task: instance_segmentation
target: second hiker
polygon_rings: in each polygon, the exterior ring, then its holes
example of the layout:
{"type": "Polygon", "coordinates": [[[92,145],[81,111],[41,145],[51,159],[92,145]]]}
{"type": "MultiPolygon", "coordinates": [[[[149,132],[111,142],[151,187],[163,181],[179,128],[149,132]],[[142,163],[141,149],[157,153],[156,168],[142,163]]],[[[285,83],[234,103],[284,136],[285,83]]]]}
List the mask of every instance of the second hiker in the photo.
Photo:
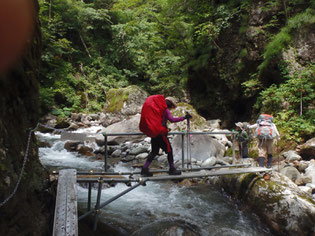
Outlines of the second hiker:
{"type": "Polygon", "coordinates": [[[238,143],[239,149],[239,156],[242,158],[248,158],[248,147],[249,137],[246,131],[245,131],[243,123],[239,122],[235,124],[236,126],[237,135],[236,133],[236,139],[238,143]]]}
{"type": "Polygon", "coordinates": [[[273,122],[273,118],[271,115],[265,114],[261,114],[254,125],[249,126],[249,128],[256,128],[255,135],[258,139],[259,143],[258,144],[258,163],[260,167],[264,167],[265,157],[267,160],[267,168],[271,168],[272,164],[273,154],[273,143],[274,139],[280,140],[280,136],[275,124],[273,122]]]}

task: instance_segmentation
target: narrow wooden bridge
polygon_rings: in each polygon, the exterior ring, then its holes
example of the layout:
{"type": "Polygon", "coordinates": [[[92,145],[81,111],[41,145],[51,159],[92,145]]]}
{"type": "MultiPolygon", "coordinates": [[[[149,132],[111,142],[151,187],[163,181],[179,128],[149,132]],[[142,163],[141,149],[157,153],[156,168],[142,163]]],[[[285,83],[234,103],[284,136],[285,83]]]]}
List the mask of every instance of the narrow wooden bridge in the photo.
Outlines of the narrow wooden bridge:
{"type": "MultiPolygon", "coordinates": [[[[107,172],[107,160],[108,156],[107,147],[107,136],[139,135],[144,135],[141,133],[115,133],[109,134],[103,133],[105,141],[104,171],[99,173],[91,171],[89,172],[78,172],[74,169],[65,169],[54,173],[58,178],[57,194],[54,219],[53,236],[78,236],[78,221],[94,213],[94,221],[93,230],[96,231],[99,214],[100,210],[107,205],[136,188],[140,186],[145,186],[148,181],[177,181],[185,179],[200,178],[215,176],[230,175],[248,173],[261,173],[270,171],[270,169],[259,167],[251,167],[245,164],[235,164],[235,153],[234,146],[235,132],[171,132],[170,135],[182,135],[182,174],[174,176],[167,174],[168,170],[150,170],[154,175],[151,177],[141,177],[140,172],[107,172]],[[206,134],[214,135],[219,134],[223,134],[232,136],[233,165],[213,166],[205,168],[192,168],[191,161],[188,156],[189,148],[188,135],[208,135],[206,134]],[[88,183],[88,193],[87,212],[78,217],[77,202],[77,183],[88,183]],[[102,203],[101,202],[101,196],[103,183],[108,183],[111,187],[118,183],[125,183],[127,187],[124,191],[102,203]],[[92,210],[91,207],[92,183],[98,183],[96,204],[92,210]],[[184,136],[187,136],[187,162],[187,168],[184,167],[184,136]]],[[[65,138],[85,139],[88,134],[75,134],[67,133],[65,138]]]]}
{"type": "Polygon", "coordinates": [[[58,182],[56,203],[55,212],[53,236],[59,236],[78,235],[78,221],[94,213],[94,221],[93,230],[96,230],[100,210],[107,205],[136,188],[140,186],[145,186],[148,181],[158,181],[179,180],[195,178],[203,178],[205,177],[249,173],[262,173],[271,170],[263,167],[247,167],[244,165],[226,165],[228,166],[213,167],[183,170],[182,175],[171,176],[164,173],[168,170],[154,171],[152,172],[155,173],[152,177],[141,177],[138,172],[131,172],[117,173],[110,172],[96,173],[92,172],[84,173],[79,173],[74,169],[67,169],[59,171],[58,176],[58,182]],[[88,211],[82,215],[78,217],[77,204],[77,183],[88,183],[88,200],[87,207],[88,211]],[[125,183],[127,187],[124,191],[102,203],[101,202],[101,196],[103,183],[113,184],[120,183],[125,183]],[[96,203],[93,210],[91,207],[91,203],[92,183],[98,183],[97,196],[96,203]]]}

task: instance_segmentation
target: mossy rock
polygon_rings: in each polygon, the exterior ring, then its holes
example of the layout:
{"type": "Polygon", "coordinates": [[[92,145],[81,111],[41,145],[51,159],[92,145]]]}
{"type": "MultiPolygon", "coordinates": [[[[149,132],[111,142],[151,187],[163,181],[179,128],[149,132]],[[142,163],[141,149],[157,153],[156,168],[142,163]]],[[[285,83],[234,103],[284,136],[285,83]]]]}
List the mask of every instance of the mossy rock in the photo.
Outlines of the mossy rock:
{"type": "MultiPolygon", "coordinates": [[[[192,115],[192,119],[190,121],[190,129],[191,131],[202,130],[209,128],[208,127],[206,120],[206,119],[199,115],[195,109],[194,110],[193,106],[187,103],[180,102],[174,110],[171,110],[172,115],[175,117],[182,117],[186,115],[186,112],[188,112],[192,115]]],[[[178,123],[169,124],[168,127],[173,131],[182,131],[187,129],[187,123],[185,122],[180,122],[178,123]]]]}
{"type": "Polygon", "coordinates": [[[137,113],[140,113],[142,105],[148,95],[148,94],[139,87],[134,85],[133,85],[123,88],[114,89],[110,89],[107,94],[106,103],[104,108],[104,112],[107,113],[121,113],[125,115],[133,115],[137,113]]]}

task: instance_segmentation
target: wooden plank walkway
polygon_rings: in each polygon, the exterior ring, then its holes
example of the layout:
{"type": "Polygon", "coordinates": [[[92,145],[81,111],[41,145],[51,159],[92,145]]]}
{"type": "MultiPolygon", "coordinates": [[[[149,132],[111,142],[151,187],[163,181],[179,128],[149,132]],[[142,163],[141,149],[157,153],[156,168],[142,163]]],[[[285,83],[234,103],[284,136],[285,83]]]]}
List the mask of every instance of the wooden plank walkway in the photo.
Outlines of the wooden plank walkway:
{"type": "Polygon", "coordinates": [[[269,169],[262,167],[251,167],[247,168],[236,168],[228,169],[210,170],[212,171],[205,170],[197,172],[184,172],[180,175],[174,175],[176,176],[168,175],[155,175],[151,177],[143,177],[141,178],[146,179],[149,181],[155,181],[170,180],[168,179],[175,180],[180,180],[190,178],[198,178],[215,176],[228,175],[240,174],[249,173],[256,173],[265,172],[271,169],[269,169]]]}
{"type": "Polygon", "coordinates": [[[184,172],[180,175],[170,175],[166,173],[160,174],[155,174],[151,177],[143,177],[139,175],[138,176],[134,175],[132,179],[129,179],[120,175],[114,175],[109,178],[105,175],[98,175],[94,177],[93,175],[87,176],[82,174],[77,180],[77,182],[98,182],[100,177],[103,177],[102,181],[105,182],[123,183],[130,182],[139,182],[139,179],[150,181],[176,180],[180,180],[190,178],[200,178],[214,176],[228,175],[250,173],[257,173],[264,172],[272,170],[262,167],[250,167],[246,168],[236,168],[224,169],[214,170],[208,171],[210,170],[204,170],[197,172],[184,172]]]}
{"type": "Polygon", "coordinates": [[[77,197],[76,180],[77,182],[76,173],[77,173],[75,169],[67,169],[59,171],[58,181],[56,202],[54,219],[53,236],[78,236],[78,222],[77,201],[77,197]]]}

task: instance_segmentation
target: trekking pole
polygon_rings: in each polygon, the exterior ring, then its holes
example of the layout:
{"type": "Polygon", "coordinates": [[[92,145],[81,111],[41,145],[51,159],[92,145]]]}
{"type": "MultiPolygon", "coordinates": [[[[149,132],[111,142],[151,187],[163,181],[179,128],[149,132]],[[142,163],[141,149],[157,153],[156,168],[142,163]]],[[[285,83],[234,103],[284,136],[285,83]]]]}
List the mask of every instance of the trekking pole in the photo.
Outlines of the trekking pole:
{"type": "MultiPolygon", "coordinates": [[[[191,154],[189,159],[188,155],[190,152],[189,148],[190,144],[190,139],[189,141],[190,137],[189,133],[190,131],[190,118],[187,118],[187,170],[189,167],[189,163],[191,166],[191,154]]],[[[187,115],[190,113],[186,112],[186,116],[187,115]]]]}
{"type": "Polygon", "coordinates": [[[280,163],[279,152],[279,148],[278,141],[276,141],[276,148],[278,159],[278,171],[280,174],[280,163]]]}

